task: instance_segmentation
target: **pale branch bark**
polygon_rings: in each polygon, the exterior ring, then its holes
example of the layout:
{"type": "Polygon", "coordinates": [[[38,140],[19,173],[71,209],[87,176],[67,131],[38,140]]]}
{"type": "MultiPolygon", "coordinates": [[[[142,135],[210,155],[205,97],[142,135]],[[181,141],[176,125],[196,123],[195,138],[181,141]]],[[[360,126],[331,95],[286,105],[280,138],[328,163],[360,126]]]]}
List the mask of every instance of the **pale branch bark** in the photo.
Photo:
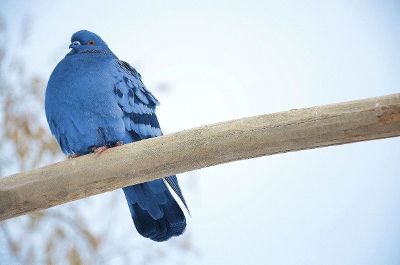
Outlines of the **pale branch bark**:
{"type": "Polygon", "coordinates": [[[87,155],[18,174],[0,178],[0,220],[6,219],[93,195],[175,174],[232,161],[280,153],[396,136],[400,136],[400,93],[387,96],[282,112],[246,118],[199,127],[110,149],[99,155],[87,155]]]}

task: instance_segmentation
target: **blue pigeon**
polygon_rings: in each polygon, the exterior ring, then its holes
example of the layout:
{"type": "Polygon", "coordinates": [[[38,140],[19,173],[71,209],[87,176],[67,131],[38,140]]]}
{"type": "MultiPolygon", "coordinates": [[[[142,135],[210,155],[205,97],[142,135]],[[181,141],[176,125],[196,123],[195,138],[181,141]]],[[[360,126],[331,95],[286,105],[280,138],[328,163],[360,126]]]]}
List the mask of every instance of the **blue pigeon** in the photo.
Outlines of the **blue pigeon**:
{"type": "MultiPolygon", "coordinates": [[[[74,157],[94,152],[99,154],[108,148],[145,139],[162,135],[158,120],[155,114],[155,108],[159,103],[155,96],[143,85],[141,76],[131,65],[117,58],[102,39],[96,34],[86,30],[82,30],[73,34],[71,38],[70,51],[58,64],[53,71],[48,82],[45,99],[45,108],[47,120],[51,131],[55,137],[64,153],[70,157],[74,157]]],[[[180,235],[184,232],[186,225],[185,215],[167,187],[166,182],[178,196],[184,205],[188,209],[176,176],[170,176],[165,178],[123,188],[132,218],[137,230],[142,236],[157,241],[165,241],[174,236],[180,235]]]]}

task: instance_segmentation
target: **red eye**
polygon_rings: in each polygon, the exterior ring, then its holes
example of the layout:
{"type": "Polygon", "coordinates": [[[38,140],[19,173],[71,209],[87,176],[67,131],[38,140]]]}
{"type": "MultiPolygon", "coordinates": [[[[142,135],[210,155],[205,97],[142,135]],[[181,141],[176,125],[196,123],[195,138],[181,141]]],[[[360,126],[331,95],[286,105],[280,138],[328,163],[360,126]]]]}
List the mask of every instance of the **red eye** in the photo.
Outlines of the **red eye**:
{"type": "Polygon", "coordinates": [[[88,45],[95,45],[95,41],[91,40],[88,42],[88,45]]]}

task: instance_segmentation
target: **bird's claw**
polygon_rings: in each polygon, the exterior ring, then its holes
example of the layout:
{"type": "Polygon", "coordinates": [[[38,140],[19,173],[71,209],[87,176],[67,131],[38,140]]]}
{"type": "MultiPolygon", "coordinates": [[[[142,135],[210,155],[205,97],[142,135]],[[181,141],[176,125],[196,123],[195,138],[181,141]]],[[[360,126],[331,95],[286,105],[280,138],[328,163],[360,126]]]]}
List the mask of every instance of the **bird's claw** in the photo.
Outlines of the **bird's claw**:
{"type": "Polygon", "coordinates": [[[95,146],[91,148],[91,152],[97,154],[99,154],[103,152],[112,147],[122,146],[124,144],[123,141],[118,141],[113,145],[106,145],[98,147],[95,147],[95,146]]]}
{"type": "Polygon", "coordinates": [[[91,150],[93,153],[98,154],[99,154],[107,150],[108,149],[110,148],[106,145],[104,146],[96,147],[92,147],[91,150]]]}
{"type": "Polygon", "coordinates": [[[82,155],[78,154],[70,154],[72,155],[68,155],[68,159],[71,159],[76,158],[82,155]]]}

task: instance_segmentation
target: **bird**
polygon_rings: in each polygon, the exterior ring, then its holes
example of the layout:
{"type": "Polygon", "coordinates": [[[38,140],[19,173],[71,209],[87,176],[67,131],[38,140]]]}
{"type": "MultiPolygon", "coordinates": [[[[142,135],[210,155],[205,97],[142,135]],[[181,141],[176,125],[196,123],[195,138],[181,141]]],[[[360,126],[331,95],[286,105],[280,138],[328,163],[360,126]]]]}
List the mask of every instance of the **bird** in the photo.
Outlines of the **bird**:
{"type": "MultiPolygon", "coordinates": [[[[155,111],[159,102],[143,83],[141,75],[128,63],[119,59],[111,50],[103,39],[97,34],[87,30],[81,30],[74,33],[71,38],[70,50],[66,55],[56,66],[51,74],[47,84],[45,96],[45,111],[48,124],[52,134],[56,139],[61,149],[69,158],[73,158],[91,153],[101,154],[109,148],[154,137],[161,136],[162,132],[155,111]]],[[[184,233],[186,226],[186,219],[182,209],[171,193],[170,188],[181,201],[188,212],[189,210],[176,176],[168,177],[126,187],[123,190],[133,222],[139,234],[154,241],[161,242],[184,233]]]]}

